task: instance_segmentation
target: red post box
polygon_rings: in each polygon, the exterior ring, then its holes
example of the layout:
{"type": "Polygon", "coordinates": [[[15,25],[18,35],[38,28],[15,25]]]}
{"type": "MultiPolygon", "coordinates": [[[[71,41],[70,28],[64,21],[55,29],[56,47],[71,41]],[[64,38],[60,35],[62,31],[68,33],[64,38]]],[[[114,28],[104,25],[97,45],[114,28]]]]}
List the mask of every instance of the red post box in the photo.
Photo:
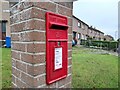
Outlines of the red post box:
{"type": "Polygon", "coordinates": [[[46,80],[47,84],[50,84],[58,80],[65,78],[67,75],[67,65],[68,59],[67,61],[68,57],[68,44],[67,46],[68,40],[68,24],[67,17],[52,13],[48,12],[46,14],[46,80]]]}

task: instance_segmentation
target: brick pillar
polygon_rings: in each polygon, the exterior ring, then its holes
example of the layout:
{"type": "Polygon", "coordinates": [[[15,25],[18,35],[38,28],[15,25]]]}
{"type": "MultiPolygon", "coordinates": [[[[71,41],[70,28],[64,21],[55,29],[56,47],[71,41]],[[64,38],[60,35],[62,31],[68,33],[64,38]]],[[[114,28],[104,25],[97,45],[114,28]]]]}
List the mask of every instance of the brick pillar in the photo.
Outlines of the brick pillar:
{"type": "Polygon", "coordinates": [[[20,2],[11,7],[11,18],[10,16],[11,22],[11,29],[12,49],[12,80],[13,88],[70,88],[71,86],[71,80],[72,54],[72,42],[71,44],[72,38],[72,2],[55,2],[51,0],[52,1],[46,2],[20,2]],[[68,19],[68,25],[69,23],[68,35],[69,39],[68,44],[68,73],[66,78],[58,81],[52,84],[48,85],[46,83],[46,40],[45,17],[45,13],[48,12],[48,11],[63,15],[65,15],[68,19]]]}

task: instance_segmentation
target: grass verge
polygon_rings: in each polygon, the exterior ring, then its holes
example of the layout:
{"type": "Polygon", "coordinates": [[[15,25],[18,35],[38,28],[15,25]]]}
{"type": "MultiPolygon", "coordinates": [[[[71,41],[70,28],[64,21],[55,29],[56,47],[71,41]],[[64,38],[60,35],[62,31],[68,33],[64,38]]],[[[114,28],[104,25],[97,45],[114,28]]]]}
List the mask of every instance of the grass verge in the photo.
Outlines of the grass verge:
{"type": "Polygon", "coordinates": [[[72,71],[73,71],[72,74],[73,78],[72,79],[72,86],[75,88],[117,88],[118,86],[118,57],[112,55],[104,54],[96,54],[97,50],[81,48],[82,47],[75,47],[73,48],[72,61],[73,68],[72,71]]]}
{"type": "Polygon", "coordinates": [[[10,48],[0,48],[1,49],[2,49],[2,88],[11,88],[11,81],[12,77],[11,73],[12,69],[11,56],[11,49],[10,48]]]}
{"type": "MultiPolygon", "coordinates": [[[[91,49],[92,50],[78,47],[74,47],[72,56],[73,58],[72,62],[73,68],[72,77],[72,84],[73,88],[94,88],[92,87],[99,88],[117,88],[118,86],[118,57],[112,55],[104,54],[103,55],[98,53],[98,55],[95,50],[91,49]]],[[[2,48],[2,88],[10,88],[11,86],[11,64],[11,49],[6,48],[2,48]]]]}

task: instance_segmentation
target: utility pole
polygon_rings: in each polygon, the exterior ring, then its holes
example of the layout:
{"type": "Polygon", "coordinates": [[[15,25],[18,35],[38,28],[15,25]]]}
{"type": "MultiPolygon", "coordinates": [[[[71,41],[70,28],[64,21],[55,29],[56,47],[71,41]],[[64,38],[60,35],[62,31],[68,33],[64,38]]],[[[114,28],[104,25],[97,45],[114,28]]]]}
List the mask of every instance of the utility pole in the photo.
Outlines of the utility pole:
{"type": "Polygon", "coordinates": [[[117,40],[118,36],[118,31],[115,31],[115,40],[117,40]]]}

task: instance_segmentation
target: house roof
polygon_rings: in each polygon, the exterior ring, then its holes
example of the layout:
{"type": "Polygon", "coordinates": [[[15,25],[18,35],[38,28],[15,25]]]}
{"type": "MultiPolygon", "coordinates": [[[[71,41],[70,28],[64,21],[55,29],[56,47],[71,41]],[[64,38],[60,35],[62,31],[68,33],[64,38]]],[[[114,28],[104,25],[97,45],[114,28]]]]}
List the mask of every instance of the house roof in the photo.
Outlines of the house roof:
{"type": "Polygon", "coordinates": [[[110,35],[104,35],[110,37],[110,38],[114,38],[110,35]]]}
{"type": "Polygon", "coordinates": [[[84,22],[76,17],[76,16],[73,15],[73,17],[84,24],[89,27],[89,25],[84,22]]]}
{"type": "Polygon", "coordinates": [[[75,16],[73,14],[73,18],[74,18],[81,22],[87,26],[88,26],[88,28],[101,33],[104,34],[102,31],[98,30],[95,28],[91,27],[87,24],[75,16]]]}
{"type": "Polygon", "coordinates": [[[101,33],[104,34],[103,32],[95,28],[91,27],[88,28],[101,33]]]}

